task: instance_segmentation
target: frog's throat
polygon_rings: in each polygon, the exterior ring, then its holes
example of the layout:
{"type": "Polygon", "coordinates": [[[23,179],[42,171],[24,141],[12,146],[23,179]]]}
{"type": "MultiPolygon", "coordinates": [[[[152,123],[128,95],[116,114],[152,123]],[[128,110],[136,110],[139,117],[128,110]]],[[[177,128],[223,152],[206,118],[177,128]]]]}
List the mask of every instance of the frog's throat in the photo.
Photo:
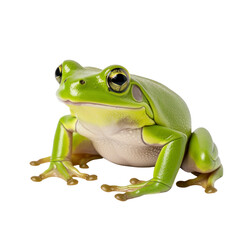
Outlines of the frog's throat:
{"type": "Polygon", "coordinates": [[[70,108],[71,114],[76,116],[80,121],[90,123],[94,125],[104,127],[104,126],[115,125],[124,120],[128,119],[128,123],[132,126],[139,127],[146,125],[153,125],[154,121],[147,113],[145,106],[134,106],[136,107],[129,106],[125,106],[111,105],[99,103],[91,102],[73,102],[69,100],[63,100],[64,103],[70,108]]]}

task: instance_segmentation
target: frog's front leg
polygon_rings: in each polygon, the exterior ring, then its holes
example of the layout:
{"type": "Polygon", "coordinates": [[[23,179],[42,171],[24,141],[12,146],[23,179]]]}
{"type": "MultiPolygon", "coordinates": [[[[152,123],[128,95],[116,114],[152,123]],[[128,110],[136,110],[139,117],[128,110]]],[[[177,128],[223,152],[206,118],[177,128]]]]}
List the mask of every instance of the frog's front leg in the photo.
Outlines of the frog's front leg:
{"type": "MultiPolygon", "coordinates": [[[[103,158],[98,154],[80,153],[75,154],[74,152],[69,159],[72,163],[75,167],[75,165],[79,165],[80,168],[88,168],[90,167],[86,164],[89,162],[96,159],[103,158]]],[[[42,158],[36,161],[32,161],[31,160],[30,165],[35,166],[37,166],[41,164],[46,163],[51,161],[51,156],[43,158],[42,158]]]]}
{"type": "Polygon", "coordinates": [[[171,187],[175,179],[177,173],[181,165],[184,155],[186,145],[187,141],[187,136],[180,132],[157,125],[147,126],[142,129],[142,140],[148,145],[163,146],[160,152],[154,169],[153,178],[146,182],[135,179],[130,180],[132,184],[127,186],[123,187],[104,185],[101,187],[105,191],[122,191],[126,193],[122,194],[118,194],[114,196],[119,200],[123,201],[140,196],[147,194],[158,193],[168,191],[171,187]]]}
{"type": "MultiPolygon", "coordinates": [[[[97,179],[97,175],[90,175],[83,173],[79,172],[73,165],[77,162],[76,157],[77,155],[72,154],[73,147],[76,143],[80,144],[82,138],[79,137],[73,141],[73,135],[75,131],[75,126],[77,119],[70,115],[62,117],[59,121],[54,139],[53,149],[51,159],[50,157],[46,158],[40,160],[35,162],[31,162],[32,165],[38,165],[42,163],[50,161],[50,165],[48,169],[38,176],[33,176],[31,179],[38,182],[49,177],[59,177],[67,181],[67,185],[73,185],[78,183],[77,179],[73,179],[73,177],[79,177],[88,180],[93,180],[97,179]],[[74,155],[76,159],[71,160],[74,155]]],[[[94,155],[90,157],[95,160],[98,155],[94,155]]]]}

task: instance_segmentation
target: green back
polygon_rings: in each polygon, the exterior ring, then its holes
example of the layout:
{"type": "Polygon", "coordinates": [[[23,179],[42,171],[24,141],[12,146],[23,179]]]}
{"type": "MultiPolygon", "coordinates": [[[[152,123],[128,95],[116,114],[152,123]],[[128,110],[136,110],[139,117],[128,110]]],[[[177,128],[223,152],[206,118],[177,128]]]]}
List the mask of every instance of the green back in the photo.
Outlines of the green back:
{"type": "Polygon", "coordinates": [[[173,129],[185,133],[189,137],[191,133],[191,119],[189,110],[186,104],[181,97],[180,97],[175,93],[165,86],[159,83],[152,80],[134,75],[131,76],[132,81],[136,83],[142,90],[148,101],[152,109],[154,116],[154,121],[158,124],[162,126],[168,127],[173,129]]]}

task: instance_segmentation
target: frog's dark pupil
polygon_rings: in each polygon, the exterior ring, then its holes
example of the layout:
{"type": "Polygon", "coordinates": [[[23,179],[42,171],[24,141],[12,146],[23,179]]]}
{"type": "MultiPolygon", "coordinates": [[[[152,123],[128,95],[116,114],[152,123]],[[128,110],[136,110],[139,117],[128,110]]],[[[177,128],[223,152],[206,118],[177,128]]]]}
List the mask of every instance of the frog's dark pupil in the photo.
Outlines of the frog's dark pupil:
{"type": "Polygon", "coordinates": [[[59,67],[58,67],[55,72],[55,77],[61,77],[62,75],[62,73],[60,71],[59,67]]]}
{"type": "Polygon", "coordinates": [[[112,82],[118,85],[122,85],[127,81],[127,77],[125,75],[121,74],[116,74],[111,80],[112,82]]]}

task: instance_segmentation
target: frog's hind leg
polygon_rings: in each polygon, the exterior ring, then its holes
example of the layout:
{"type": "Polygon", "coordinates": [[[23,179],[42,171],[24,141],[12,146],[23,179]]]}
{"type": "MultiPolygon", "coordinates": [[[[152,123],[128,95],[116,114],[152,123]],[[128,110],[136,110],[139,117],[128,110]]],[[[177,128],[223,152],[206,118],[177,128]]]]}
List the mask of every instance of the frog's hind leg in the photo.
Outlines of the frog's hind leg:
{"type": "Polygon", "coordinates": [[[90,167],[86,164],[92,160],[103,158],[100,155],[96,154],[80,153],[77,154],[72,154],[71,157],[71,161],[73,165],[79,165],[80,168],[88,168],[90,167]]]}
{"type": "MultiPolygon", "coordinates": [[[[217,191],[217,190],[214,186],[215,181],[221,177],[222,177],[223,173],[223,169],[222,164],[219,168],[214,171],[210,173],[199,173],[197,177],[196,178],[185,181],[178,181],[177,184],[178,187],[186,187],[194,185],[199,185],[203,187],[204,188],[206,193],[213,193],[217,191]]],[[[195,175],[196,175],[196,173],[192,173],[195,175]]]]}
{"type": "Polygon", "coordinates": [[[182,164],[182,169],[188,172],[191,172],[198,177],[185,181],[181,181],[177,182],[177,186],[182,187],[187,187],[193,185],[199,185],[205,188],[205,193],[213,193],[217,191],[217,190],[214,186],[215,181],[220,178],[223,174],[223,168],[221,164],[220,160],[218,156],[218,151],[216,146],[212,140],[210,133],[204,128],[200,128],[193,132],[189,142],[188,150],[182,164]]]}
{"type": "Polygon", "coordinates": [[[73,165],[79,165],[80,168],[89,168],[87,164],[89,162],[93,160],[102,158],[95,149],[91,141],[77,133],[73,133],[72,148],[72,150],[71,161],[73,165]]]}

